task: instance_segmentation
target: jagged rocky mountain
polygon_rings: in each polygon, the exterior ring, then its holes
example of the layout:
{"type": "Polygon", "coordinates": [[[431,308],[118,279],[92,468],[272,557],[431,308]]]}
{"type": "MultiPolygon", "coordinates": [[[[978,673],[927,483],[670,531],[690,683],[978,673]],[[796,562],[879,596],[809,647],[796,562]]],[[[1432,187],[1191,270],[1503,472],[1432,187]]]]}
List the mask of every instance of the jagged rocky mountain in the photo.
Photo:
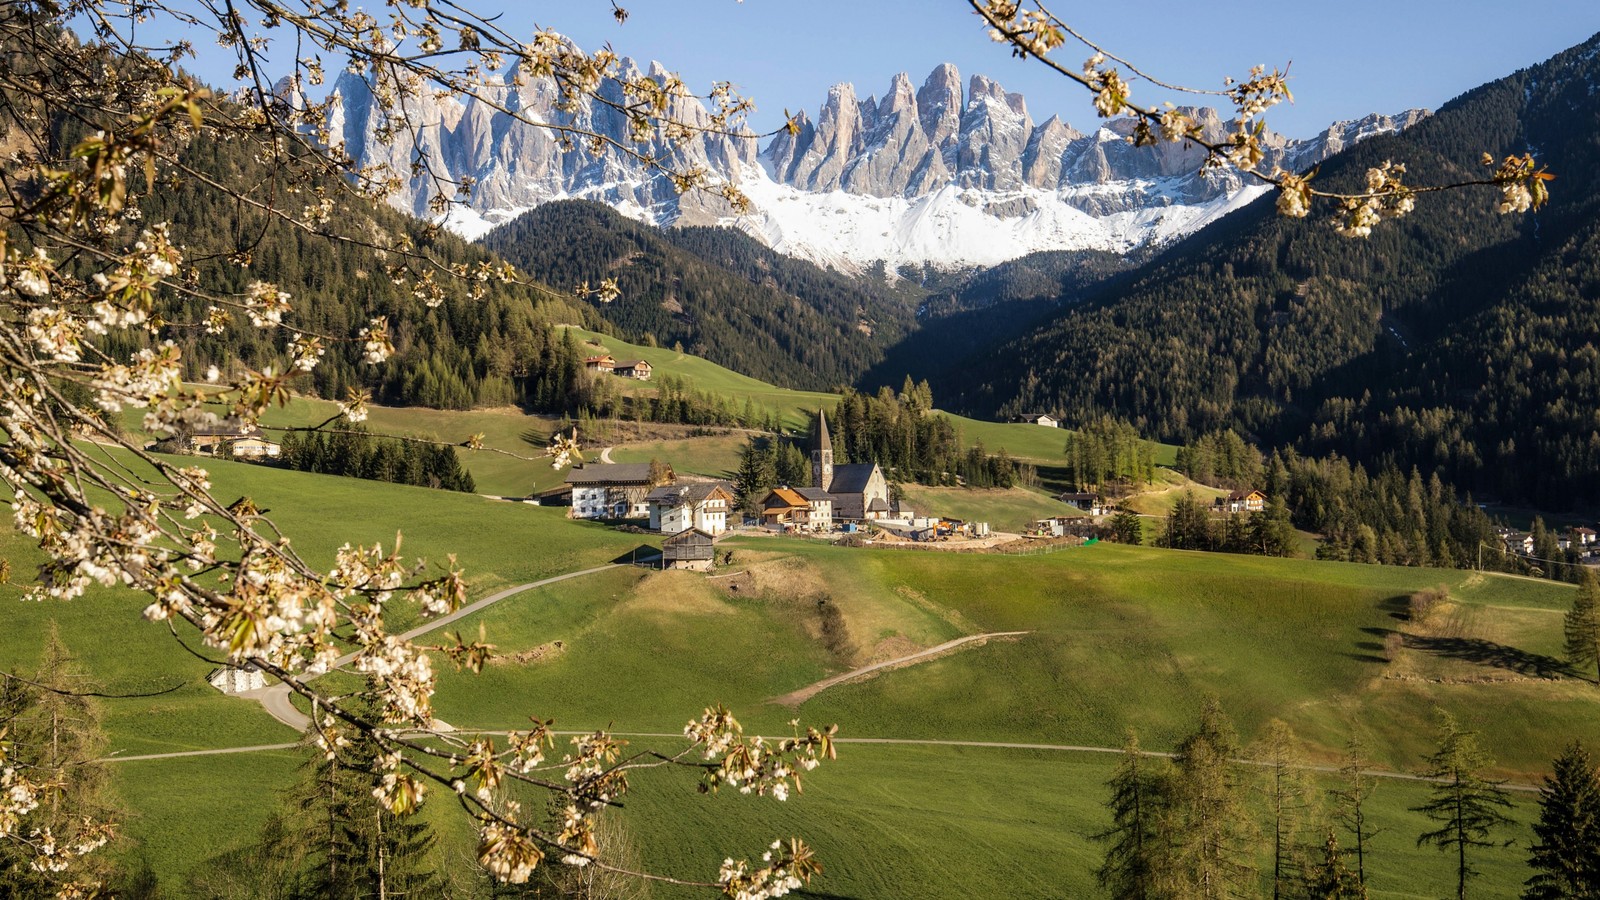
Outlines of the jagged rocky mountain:
{"type": "MultiPolygon", "coordinates": [[[[1132,147],[1130,119],[1109,120],[1084,133],[1055,117],[1035,124],[1023,97],[978,74],[964,87],[955,66],[939,65],[918,89],[901,73],[884,96],[859,99],[852,84],[835,85],[814,119],[802,112],[797,133],[781,133],[762,149],[753,140],[700,134],[678,147],[659,140],[641,149],[677,167],[701,166],[741,186],[754,201],[755,213],[734,218],[715,197],[676,194],[668,180],[614,148],[565,150],[554,133],[517,122],[494,108],[499,104],[533,118],[620,138],[627,130],[622,116],[598,103],[567,112],[556,109],[557,91],[549,80],[496,88],[487,101],[445,98],[411,111],[410,121],[421,125],[417,143],[433,171],[476,181],[468,208],[456,208],[445,221],[470,238],[545,202],[570,198],[598,199],[628,216],[658,224],[723,224],[741,228],[783,253],[854,271],[875,264],[956,267],[990,265],[1040,250],[1098,249],[1120,251],[1185,235],[1256,197],[1263,188],[1243,184],[1234,173],[1200,173],[1203,152],[1192,146],[1132,147]]],[[[412,169],[410,141],[386,142],[366,81],[348,74],[340,79],[333,131],[361,163],[385,162],[401,174],[412,169]]],[[[1427,113],[1411,111],[1336,124],[1309,141],[1270,136],[1270,164],[1301,170],[1365,137],[1405,129],[1427,113]]],[[[395,202],[415,215],[424,215],[435,186],[420,176],[408,183],[395,202]]],[[[709,119],[695,101],[681,101],[673,114],[691,123],[709,119]]],[[[1214,110],[1195,111],[1211,135],[1227,127],[1214,110]]],[[[648,73],[657,77],[666,71],[653,62],[648,73]]],[[[632,61],[623,61],[629,75],[640,71],[632,61]]]]}

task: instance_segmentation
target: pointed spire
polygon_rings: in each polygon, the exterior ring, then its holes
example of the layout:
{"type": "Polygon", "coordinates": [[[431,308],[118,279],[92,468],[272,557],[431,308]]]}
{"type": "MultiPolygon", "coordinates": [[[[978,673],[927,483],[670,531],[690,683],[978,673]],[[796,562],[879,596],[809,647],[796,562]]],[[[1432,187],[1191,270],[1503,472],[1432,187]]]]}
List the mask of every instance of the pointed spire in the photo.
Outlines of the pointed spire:
{"type": "Polygon", "coordinates": [[[813,450],[832,452],[831,441],[824,412],[819,407],[817,428],[813,440],[813,450]]]}

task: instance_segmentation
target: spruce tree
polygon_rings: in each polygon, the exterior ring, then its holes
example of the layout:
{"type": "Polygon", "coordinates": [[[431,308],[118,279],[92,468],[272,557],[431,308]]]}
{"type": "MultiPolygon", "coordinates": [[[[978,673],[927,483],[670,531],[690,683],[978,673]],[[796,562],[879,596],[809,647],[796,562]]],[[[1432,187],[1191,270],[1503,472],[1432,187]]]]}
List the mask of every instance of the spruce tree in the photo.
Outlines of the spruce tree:
{"type": "Polygon", "coordinates": [[[1328,829],[1321,859],[1310,873],[1306,894],[1311,900],[1367,900],[1367,891],[1361,878],[1346,865],[1334,831],[1328,829]]]}
{"type": "Polygon", "coordinates": [[[1600,681],[1600,581],[1590,567],[1581,567],[1580,582],[1571,607],[1564,620],[1565,648],[1568,661],[1575,665],[1596,665],[1597,681],[1600,681]]]}
{"type": "Polygon", "coordinates": [[[1597,900],[1600,896],[1600,783],[1593,760],[1581,744],[1574,742],[1554,761],[1552,774],[1548,775],[1540,792],[1540,816],[1533,826],[1536,840],[1530,851],[1528,864],[1536,873],[1525,882],[1524,900],[1597,900]]]}
{"type": "Polygon", "coordinates": [[[1093,838],[1107,844],[1104,860],[1096,873],[1097,882],[1117,900],[1144,900],[1162,895],[1156,886],[1171,879],[1170,836],[1162,833],[1162,824],[1169,808],[1170,766],[1163,760],[1152,759],[1141,752],[1136,733],[1130,728],[1126,735],[1122,761],[1107,784],[1111,792],[1106,804],[1112,816],[1112,826],[1093,838]]]}
{"type": "Polygon", "coordinates": [[[1412,809],[1439,823],[1440,827],[1419,835],[1416,845],[1434,844],[1442,851],[1453,849],[1456,854],[1457,900],[1465,900],[1467,881],[1481,873],[1470,866],[1468,851],[1505,845],[1489,838],[1494,831],[1514,823],[1503,811],[1512,805],[1500,782],[1486,779],[1480,773],[1494,761],[1479,745],[1473,732],[1462,731],[1454,717],[1441,710],[1438,748],[1428,759],[1427,777],[1436,782],[1428,801],[1412,809]]]}

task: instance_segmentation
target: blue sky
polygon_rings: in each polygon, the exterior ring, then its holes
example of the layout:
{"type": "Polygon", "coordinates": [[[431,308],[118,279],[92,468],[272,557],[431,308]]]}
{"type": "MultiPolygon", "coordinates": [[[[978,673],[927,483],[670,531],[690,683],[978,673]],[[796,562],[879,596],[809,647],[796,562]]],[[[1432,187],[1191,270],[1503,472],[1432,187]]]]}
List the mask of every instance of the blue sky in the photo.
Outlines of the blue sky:
{"type": "MultiPolygon", "coordinates": [[[[1190,0],[1133,0],[1094,4],[1057,0],[1058,12],[1072,11],[1073,26],[1165,79],[1208,88],[1220,87],[1224,74],[1242,75],[1254,64],[1281,65],[1291,62],[1296,104],[1270,113],[1270,126],[1292,136],[1305,136],[1336,120],[1415,107],[1434,108],[1467,89],[1541,60],[1600,31],[1600,3],[1595,0],[1384,0],[1336,0],[1332,3],[1214,4],[1209,12],[1190,0]]],[[[700,91],[718,79],[733,81],[759,105],[751,124],[764,131],[780,126],[784,109],[815,111],[833,82],[851,81],[860,97],[883,94],[895,73],[905,70],[917,86],[939,62],[953,62],[965,78],[980,72],[1025,95],[1036,122],[1056,113],[1083,130],[1095,120],[1087,96],[1034,62],[1017,61],[987,37],[964,0],[809,0],[800,3],[765,0],[620,0],[632,15],[624,26],[615,23],[605,0],[468,3],[464,5],[504,14],[501,23],[514,34],[551,26],[590,49],[608,41],[622,55],[659,60],[700,91]]],[[[212,79],[227,71],[201,63],[195,67],[212,79]]],[[[1064,60],[1079,63],[1089,53],[1068,48],[1064,60]]],[[[1135,83],[1134,98],[1153,98],[1152,88],[1135,83]]]]}

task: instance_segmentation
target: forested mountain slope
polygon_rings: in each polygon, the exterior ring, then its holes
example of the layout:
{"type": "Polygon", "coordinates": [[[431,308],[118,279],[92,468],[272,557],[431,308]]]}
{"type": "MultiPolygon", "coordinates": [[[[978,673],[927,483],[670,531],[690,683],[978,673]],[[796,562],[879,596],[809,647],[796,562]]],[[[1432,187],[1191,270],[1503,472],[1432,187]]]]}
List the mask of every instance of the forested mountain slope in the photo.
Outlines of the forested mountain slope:
{"type": "Polygon", "coordinates": [[[1325,220],[1290,220],[1275,216],[1270,198],[1191,237],[1138,274],[982,358],[991,376],[935,382],[942,395],[961,394],[965,408],[983,411],[1056,410],[1073,420],[1106,410],[1127,418],[1149,436],[1180,442],[1219,427],[1238,426],[1267,441],[1433,470],[1462,488],[1553,506],[1600,501],[1600,187],[1600,37],[1526,70],[1469,92],[1403,134],[1367,141],[1325,163],[1316,181],[1326,188],[1356,188],[1366,169],[1388,160],[1405,161],[1409,181],[1419,184],[1487,177],[1479,157],[1534,153],[1558,175],[1550,205],[1534,215],[1499,215],[1492,187],[1427,196],[1409,218],[1377,228],[1368,240],[1342,239],[1325,220]]]}
{"type": "Polygon", "coordinates": [[[712,228],[661,229],[630,220],[599,204],[585,201],[548,203],[491,232],[482,241],[487,248],[553,284],[568,286],[614,277],[622,294],[599,311],[610,321],[636,338],[650,337],[665,347],[680,342],[687,351],[748,375],[798,389],[826,389],[852,383],[883,355],[883,349],[910,328],[914,311],[885,286],[850,278],[772,251],[740,231],[712,228]]]}

